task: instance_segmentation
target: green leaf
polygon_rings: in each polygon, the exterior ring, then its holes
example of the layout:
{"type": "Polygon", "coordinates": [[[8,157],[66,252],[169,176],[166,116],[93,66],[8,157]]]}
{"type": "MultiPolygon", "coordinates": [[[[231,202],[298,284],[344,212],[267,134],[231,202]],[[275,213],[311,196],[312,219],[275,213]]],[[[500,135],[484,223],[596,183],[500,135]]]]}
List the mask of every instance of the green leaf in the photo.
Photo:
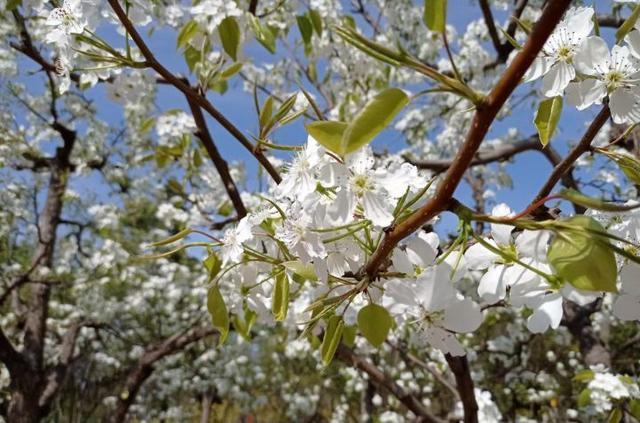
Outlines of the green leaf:
{"type": "Polygon", "coordinates": [[[289,280],[285,272],[283,271],[276,275],[272,296],[272,311],[276,321],[282,321],[287,317],[289,298],[289,280]]]}
{"type": "Polygon", "coordinates": [[[326,366],[330,364],[333,358],[341,340],[344,327],[344,322],[341,316],[333,315],[328,321],[321,347],[321,356],[323,364],[326,366]]]}
{"type": "Polygon", "coordinates": [[[595,291],[616,292],[617,267],[614,253],[607,238],[593,232],[606,232],[601,224],[591,217],[583,216],[575,216],[566,220],[565,223],[571,225],[571,229],[566,229],[557,234],[551,243],[547,255],[549,262],[560,277],[572,284],[576,288],[588,291],[595,291]]]}
{"type": "Polygon", "coordinates": [[[376,304],[369,304],[361,309],[358,313],[357,318],[358,328],[363,335],[373,346],[377,348],[385,341],[393,323],[392,317],[384,307],[376,304]]]}
{"type": "Polygon", "coordinates": [[[310,264],[305,264],[300,261],[290,261],[281,263],[285,268],[291,271],[295,274],[301,277],[306,280],[314,281],[318,280],[314,267],[310,264]]]}
{"type": "Polygon", "coordinates": [[[430,30],[441,33],[445,31],[446,25],[447,4],[447,0],[425,0],[424,11],[424,22],[430,30]]]}
{"type": "Polygon", "coordinates": [[[579,395],[578,394],[577,404],[579,408],[583,408],[587,406],[591,403],[591,399],[590,397],[591,393],[591,389],[586,388],[581,391],[579,395]]]}
{"type": "Polygon", "coordinates": [[[209,288],[207,299],[207,307],[212,320],[213,326],[220,331],[219,345],[222,345],[225,341],[229,333],[230,321],[226,305],[217,285],[215,285],[209,288]]]}
{"type": "Polygon", "coordinates": [[[501,28],[499,28],[508,42],[517,50],[518,50],[522,49],[522,45],[510,35],[508,32],[501,28]]]}
{"type": "Polygon", "coordinates": [[[636,420],[640,420],[640,400],[638,399],[632,399],[629,403],[629,414],[633,416],[636,420]]]}
{"type": "Polygon", "coordinates": [[[640,15],[640,3],[634,9],[631,14],[619,28],[616,33],[616,44],[619,44],[625,37],[634,27],[640,15]]]}
{"type": "Polygon", "coordinates": [[[250,334],[252,327],[255,322],[257,317],[257,313],[250,309],[245,307],[245,313],[244,320],[237,315],[234,316],[234,327],[237,332],[246,340],[250,340],[250,334]]]}
{"type": "Polygon", "coordinates": [[[312,9],[310,10],[309,11],[309,16],[312,23],[315,31],[319,37],[322,35],[323,28],[323,24],[321,16],[318,11],[312,9]]]}
{"type": "Polygon", "coordinates": [[[238,23],[235,17],[231,16],[227,16],[219,25],[218,30],[220,38],[224,50],[235,62],[237,59],[238,49],[240,45],[241,31],[238,23]]]}
{"type": "Polygon", "coordinates": [[[546,147],[553,135],[557,127],[560,117],[563,105],[563,101],[561,96],[557,96],[543,101],[540,103],[534,122],[538,132],[542,145],[546,147]]]}
{"type": "Polygon", "coordinates": [[[388,88],[378,94],[366,104],[364,108],[357,114],[352,122],[348,126],[343,135],[342,144],[342,150],[346,153],[350,153],[355,151],[372,141],[393,119],[409,102],[409,98],[403,90],[396,88],[388,88]]]}
{"type": "Polygon", "coordinates": [[[220,75],[224,78],[228,78],[234,75],[239,72],[242,68],[244,63],[238,62],[232,64],[224,70],[222,71],[220,75]]]}
{"type": "Polygon", "coordinates": [[[184,238],[192,232],[192,229],[188,228],[187,228],[171,236],[162,240],[149,244],[150,247],[158,247],[167,245],[175,242],[184,238]]]}
{"type": "Polygon", "coordinates": [[[216,253],[212,251],[210,251],[208,256],[203,260],[203,264],[208,272],[209,278],[210,281],[214,279],[220,271],[222,267],[222,261],[218,257],[216,253]]]}
{"type": "Polygon", "coordinates": [[[618,423],[622,421],[623,415],[623,411],[618,408],[614,408],[611,412],[608,418],[607,422],[610,423],[618,423]]]}
{"type": "Polygon", "coordinates": [[[573,189],[568,189],[564,188],[558,194],[558,196],[575,204],[583,206],[587,208],[601,211],[620,212],[628,211],[640,208],[640,204],[632,205],[628,205],[603,201],[599,199],[586,196],[578,191],[573,189]]]}
{"type": "Polygon", "coordinates": [[[350,326],[345,326],[343,331],[342,342],[343,344],[350,348],[354,347],[357,331],[357,326],[355,325],[348,325],[350,326]]]}
{"type": "Polygon", "coordinates": [[[262,25],[257,17],[249,14],[249,22],[252,28],[257,41],[264,46],[267,50],[273,54],[276,52],[276,37],[274,32],[269,28],[262,25]]]}
{"type": "Polygon", "coordinates": [[[272,96],[269,96],[266,100],[264,104],[260,113],[259,119],[260,127],[263,129],[271,118],[273,113],[273,104],[274,100],[272,96]]]}
{"type": "Polygon", "coordinates": [[[631,182],[636,185],[640,185],[640,163],[635,157],[628,154],[619,153],[602,149],[597,149],[596,151],[607,156],[617,164],[620,169],[631,182]]]}
{"type": "Polygon", "coordinates": [[[22,1],[23,0],[8,0],[6,4],[5,9],[10,12],[14,10],[21,5],[22,1]]]}
{"type": "Polygon", "coordinates": [[[588,369],[578,372],[573,378],[573,380],[580,382],[587,382],[593,379],[595,375],[594,371],[588,369]]]}
{"type": "Polygon", "coordinates": [[[317,121],[305,125],[307,131],[316,141],[329,150],[341,156],[345,154],[345,152],[342,146],[342,139],[348,125],[344,122],[330,121],[317,121]]]}
{"type": "Polygon", "coordinates": [[[177,47],[182,48],[186,46],[189,42],[197,33],[199,28],[197,22],[191,20],[186,23],[181,29],[178,35],[177,40],[177,47]]]}
{"type": "Polygon", "coordinates": [[[303,41],[305,45],[309,45],[313,34],[313,24],[310,18],[306,15],[298,15],[296,19],[301,35],[303,41]]]}
{"type": "Polygon", "coordinates": [[[195,66],[201,59],[201,54],[200,50],[196,49],[190,45],[187,45],[185,49],[184,54],[185,60],[188,66],[190,71],[193,72],[195,66]]]}

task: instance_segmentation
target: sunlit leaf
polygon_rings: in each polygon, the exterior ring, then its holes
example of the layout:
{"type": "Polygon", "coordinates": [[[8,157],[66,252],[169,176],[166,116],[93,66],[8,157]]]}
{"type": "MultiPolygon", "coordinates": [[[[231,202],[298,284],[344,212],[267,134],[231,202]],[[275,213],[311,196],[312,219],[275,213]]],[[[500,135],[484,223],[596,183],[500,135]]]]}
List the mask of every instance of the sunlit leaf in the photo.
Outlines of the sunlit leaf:
{"type": "Polygon", "coordinates": [[[241,33],[240,28],[235,17],[229,16],[223,19],[218,28],[221,43],[225,52],[235,61],[237,60],[238,49],[240,45],[240,41],[241,33]]]}
{"type": "Polygon", "coordinates": [[[305,125],[307,131],[316,141],[329,150],[341,156],[345,154],[342,144],[343,135],[346,130],[348,125],[344,122],[328,121],[317,121],[305,125]]]}
{"type": "Polygon", "coordinates": [[[561,96],[558,96],[542,101],[539,105],[534,121],[542,145],[546,147],[553,135],[557,127],[560,117],[563,105],[563,101],[561,96]]]}
{"type": "Polygon", "coordinates": [[[209,288],[207,298],[207,308],[211,317],[213,326],[220,331],[219,345],[222,345],[225,341],[229,333],[230,321],[226,305],[217,285],[215,285],[209,288]]]}
{"type": "Polygon", "coordinates": [[[388,311],[382,306],[375,304],[369,304],[361,309],[358,313],[357,318],[358,327],[363,336],[375,347],[379,347],[385,341],[393,323],[393,321],[388,311]]]}
{"type": "Polygon", "coordinates": [[[444,32],[446,26],[447,4],[447,0],[425,0],[424,9],[424,21],[429,29],[435,32],[444,32]]]}
{"type": "Polygon", "coordinates": [[[275,282],[272,294],[272,311],[276,321],[282,321],[287,317],[289,298],[289,280],[286,273],[283,271],[276,275],[275,282]]]}
{"type": "Polygon", "coordinates": [[[328,321],[321,348],[321,356],[323,364],[326,366],[330,364],[340,343],[344,327],[344,322],[341,316],[333,315],[328,321]]]}

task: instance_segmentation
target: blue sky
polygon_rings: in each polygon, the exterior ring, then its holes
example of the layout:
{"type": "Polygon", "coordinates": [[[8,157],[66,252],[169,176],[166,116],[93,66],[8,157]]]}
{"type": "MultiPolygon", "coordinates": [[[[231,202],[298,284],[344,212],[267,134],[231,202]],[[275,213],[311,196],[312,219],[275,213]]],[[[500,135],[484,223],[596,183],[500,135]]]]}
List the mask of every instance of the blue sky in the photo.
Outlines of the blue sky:
{"type": "MultiPolygon", "coordinates": [[[[525,207],[543,183],[551,168],[546,160],[539,152],[527,152],[518,156],[514,164],[509,165],[514,188],[499,190],[497,200],[509,203],[513,209],[519,210],[525,207]]],[[[224,95],[212,93],[208,97],[216,107],[249,136],[257,131],[257,123],[251,94],[243,91],[241,78],[236,77],[224,95]]],[[[175,32],[162,30],[149,35],[141,31],[159,60],[172,71],[187,75],[188,71],[180,53],[176,51],[175,32]]],[[[579,138],[584,129],[584,125],[598,112],[596,107],[580,113],[565,106],[558,132],[552,141],[552,145],[562,153],[567,151],[567,142],[579,138]]],[[[250,174],[255,175],[256,161],[222,128],[210,119],[209,124],[212,135],[223,155],[230,161],[244,162],[250,174]]],[[[502,135],[508,128],[517,127],[525,137],[534,133],[535,129],[532,123],[537,99],[532,98],[524,103],[514,115],[495,123],[488,137],[502,135]]],[[[99,117],[114,126],[122,125],[123,117],[121,107],[106,98],[104,86],[99,86],[88,91],[86,95],[94,101],[99,112],[99,117]]],[[[461,32],[470,21],[480,16],[479,7],[468,0],[450,0],[449,5],[449,22],[461,32]]],[[[160,86],[156,103],[161,110],[180,108],[187,110],[184,98],[177,90],[169,86],[160,86]]],[[[307,137],[300,120],[276,132],[275,141],[284,144],[303,144],[307,137]]],[[[402,137],[394,131],[385,131],[374,143],[374,148],[382,147],[391,151],[402,144],[402,137]]],[[[279,57],[270,55],[262,46],[254,42],[244,49],[245,56],[259,62],[270,62],[279,57]]],[[[103,35],[116,46],[123,46],[123,38],[112,31],[103,35]]],[[[462,184],[456,196],[471,205],[468,187],[462,184]]],[[[610,10],[610,0],[598,0],[593,3],[597,10],[610,10]]],[[[494,11],[497,19],[503,22],[507,17],[507,13],[494,11]]],[[[448,219],[444,226],[448,228],[455,223],[448,219]]],[[[611,31],[604,31],[605,38],[611,38],[611,31]]],[[[28,70],[34,68],[32,63],[25,65],[28,70]]],[[[294,28],[292,32],[296,35],[298,30],[294,28]]]]}

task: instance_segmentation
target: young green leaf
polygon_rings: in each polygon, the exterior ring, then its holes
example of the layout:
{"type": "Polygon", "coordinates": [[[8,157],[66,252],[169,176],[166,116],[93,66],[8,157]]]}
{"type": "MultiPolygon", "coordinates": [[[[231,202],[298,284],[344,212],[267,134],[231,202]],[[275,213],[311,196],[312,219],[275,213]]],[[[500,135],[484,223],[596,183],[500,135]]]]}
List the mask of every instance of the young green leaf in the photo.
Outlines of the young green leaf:
{"type": "Polygon", "coordinates": [[[344,122],[330,121],[317,121],[305,125],[307,131],[316,141],[329,150],[341,156],[345,154],[342,144],[342,139],[348,125],[344,122]]]}
{"type": "Polygon", "coordinates": [[[424,14],[423,18],[425,23],[430,30],[436,32],[444,32],[446,25],[447,4],[447,0],[425,0],[424,10],[424,14]]]}
{"type": "Polygon", "coordinates": [[[257,17],[249,14],[249,22],[252,28],[257,41],[264,46],[267,50],[273,54],[276,52],[276,36],[272,30],[268,27],[262,25],[257,17]]]}
{"type": "Polygon", "coordinates": [[[263,129],[271,118],[273,113],[273,104],[274,100],[272,96],[269,96],[266,100],[262,108],[259,118],[260,127],[263,129]]]}
{"type": "Polygon", "coordinates": [[[167,245],[175,242],[184,238],[192,232],[192,229],[188,228],[185,229],[165,239],[149,244],[150,247],[158,247],[167,245]]]}
{"type": "Polygon", "coordinates": [[[534,122],[538,132],[542,145],[546,147],[553,135],[557,127],[558,122],[559,122],[563,104],[562,96],[558,96],[543,101],[540,103],[534,122]]]}
{"type": "Polygon", "coordinates": [[[409,97],[403,90],[396,88],[388,88],[378,94],[364,106],[364,107],[355,117],[345,130],[341,143],[341,150],[345,153],[350,153],[355,151],[372,141],[393,119],[409,102],[409,97]]]}
{"type": "Polygon", "coordinates": [[[226,305],[217,285],[215,285],[209,288],[207,298],[207,307],[212,320],[213,326],[220,331],[219,345],[222,345],[225,341],[229,333],[230,321],[226,305]]]}
{"type": "Polygon", "coordinates": [[[628,211],[640,208],[640,204],[628,205],[603,201],[599,199],[586,196],[578,191],[573,189],[563,189],[558,194],[558,196],[575,204],[583,206],[587,208],[601,211],[620,212],[628,211]]]}
{"type": "Polygon", "coordinates": [[[380,346],[386,339],[393,322],[392,318],[385,308],[376,304],[369,304],[361,309],[358,313],[357,318],[358,328],[365,338],[376,348],[380,346]]]}
{"type": "Polygon", "coordinates": [[[229,16],[223,19],[218,28],[218,31],[224,51],[235,61],[237,60],[238,49],[240,45],[240,41],[241,33],[239,25],[235,17],[229,16]]]}
{"type": "Polygon", "coordinates": [[[310,44],[313,33],[313,24],[310,18],[306,15],[298,15],[296,19],[301,35],[303,41],[305,45],[310,44]]]}
{"type": "Polygon", "coordinates": [[[357,326],[355,325],[350,325],[344,327],[342,339],[342,343],[348,347],[352,348],[355,344],[355,342],[357,331],[357,326]]]}
{"type": "Polygon", "coordinates": [[[222,267],[222,262],[214,251],[210,251],[208,256],[204,259],[203,263],[205,267],[208,272],[209,278],[210,281],[214,279],[220,271],[222,267]]]}
{"type": "Polygon", "coordinates": [[[341,316],[333,315],[328,321],[321,347],[321,357],[324,365],[326,366],[330,364],[340,343],[344,327],[344,322],[341,316]]]}
{"type": "Polygon", "coordinates": [[[289,298],[289,280],[285,271],[283,271],[276,275],[272,296],[272,311],[276,321],[282,321],[287,317],[289,298]]]}
{"type": "Polygon", "coordinates": [[[314,281],[318,280],[314,267],[310,264],[305,264],[298,260],[296,261],[290,261],[281,263],[285,268],[291,271],[295,274],[301,277],[306,280],[314,281]]]}
{"type": "Polygon", "coordinates": [[[197,33],[199,28],[197,22],[191,20],[186,23],[182,28],[179,33],[177,37],[177,47],[182,48],[186,46],[189,42],[197,33]]]}
{"type": "Polygon", "coordinates": [[[564,221],[572,227],[562,231],[554,237],[547,254],[549,262],[559,276],[567,281],[577,288],[588,291],[595,291],[616,292],[617,266],[614,253],[607,238],[593,232],[605,232],[604,228],[595,219],[585,216],[575,216],[564,221]]]}
{"type": "Polygon", "coordinates": [[[614,408],[611,412],[608,418],[607,423],[619,423],[622,421],[623,417],[623,413],[621,409],[619,408],[614,408]]]}
{"type": "Polygon", "coordinates": [[[630,16],[629,16],[619,28],[616,33],[616,44],[619,44],[625,37],[634,27],[637,21],[640,16],[640,3],[634,9],[630,16]]]}
{"type": "Polygon", "coordinates": [[[620,169],[631,182],[636,185],[640,185],[640,162],[635,157],[628,154],[619,153],[602,149],[596,149],[596,151],[607,156],[617,164],[620,169]]]}
{"type": "Polygon", "coordinates": [[[318,11],[312,9],[310,10],[309,11],[309,17],[313,25],[313,27],[319,38],[322,34],[323,28],[323,24],[321,16],[318,11]]]}

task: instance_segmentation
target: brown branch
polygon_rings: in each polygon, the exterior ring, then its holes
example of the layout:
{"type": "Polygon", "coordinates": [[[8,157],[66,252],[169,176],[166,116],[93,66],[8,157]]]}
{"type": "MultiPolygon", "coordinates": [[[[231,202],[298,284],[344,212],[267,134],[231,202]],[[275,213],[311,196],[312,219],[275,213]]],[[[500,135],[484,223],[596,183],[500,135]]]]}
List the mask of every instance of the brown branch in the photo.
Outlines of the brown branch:
{"type": "Polygon", "coordinates": [[[474,383],[471,377],[469,364],[466,356],[453,356],[447,353],[445,357],[449,366],[455,377],[460,399],[463,405],[465,423],[478,423],[478,406],[475,395],[474,388],[474,383]]]}
{"type": "Polygon", "coordinates": [[[119,396],[115,411],[110,421],[119,423],[125,421],[129,408],[135,401],[138,393],[142,385],[151,375],[157,362],[166,356],[171,355],[181,350],[191,344],[216,333],[216,330],[210,327],[201,327],[184,332],[177,333],[168,338],[163,341],[149,347],[145,351],[128,373],[122,393],[119,396]]]}
{"type": "Polygon", "coordinates": [[[493,121],[504,104],[517,86],[570,4],[571,0],[556,0],[548,4],[526,43],[512,62],[491,92],[478,106],[465,140],[451,166],[448,170],[432,198],[422,207],[400,224],[389,229],[380,245],[360,272],[361,277],[365,272],[371,281],[376,276],[378,271],[391,252],[400,241],[414,232],[445,209],[455,190],[469,165],[473,160],[493,121]]]}
{"type": "Polygon", "coordinates": [[[250,2],[248,11],[253,15],[256,16],[258,4],[259,1],[257,0],[251,0],[250,2]]]}
{"type": "Polygon", "coordinates": [[[488,0],[479,0],[479,4],[484,18],[485,24],[487,28],[494,47],[498,55],[501,59],[504,57],[509,55],[510,51],[506,50],[505,46],[500,39],[500,37],[496,27],[494,19],[488,0]]]}
{"type": "Polygon", "coordinates": [[[562,178],[571,171],[575,162],[581,155],[589,150],[593,140],[602,127],[610,117],[610,111],[609,107],[605,105],[598,114],[590,125],[580,141],[568,154],[561,162],[557,164],[552,173],[531,203],[534,204],[540,201],[545,197],[549,195],[551,191],[562,178]]]}
{"type": "Polygon", "coordinates": [[[365,359],[357,355],[350,349],[341,344],[337,349],[336,356],[344,362],[367,373],[369,379],[379,386],[386,389],[404,405],[418,417],[418,421],[422,422],[437,423],[441,423],[444,421],[429,412],[415,396],[407,392],[401,387],[391,378],[375,366],[365,359]]]}
{"type": "Polygon", "coordinates": [[[254,146],[252,142],[232,123],[220,112],[203,96],[166,68],[158,61],[124,11],[117,0],[107,0],[127,32],[135,42],[146,61],[146,65],[154,70],[162,77],[200,107],[206,111],[222,126],[239,141],[242,146],[251,153],[269,174],[276,183],[280,182],[281,178],[278,172],[269,161],[262,151],[254,146]]]}
{"type": "Polygon", "coordinates": [[[195,134],[201,141],[216,169],[221,179],[225,189],[236,211],[237,218],[241,219],[248,214],[241,197],[236,185],[230,173],[228,165],[226,161],[222,156],[216,146],[207,126],[205,118],[200,107],[191,99],[187,96],[187,100],[192,114],[198,130],[195,134]]]}

